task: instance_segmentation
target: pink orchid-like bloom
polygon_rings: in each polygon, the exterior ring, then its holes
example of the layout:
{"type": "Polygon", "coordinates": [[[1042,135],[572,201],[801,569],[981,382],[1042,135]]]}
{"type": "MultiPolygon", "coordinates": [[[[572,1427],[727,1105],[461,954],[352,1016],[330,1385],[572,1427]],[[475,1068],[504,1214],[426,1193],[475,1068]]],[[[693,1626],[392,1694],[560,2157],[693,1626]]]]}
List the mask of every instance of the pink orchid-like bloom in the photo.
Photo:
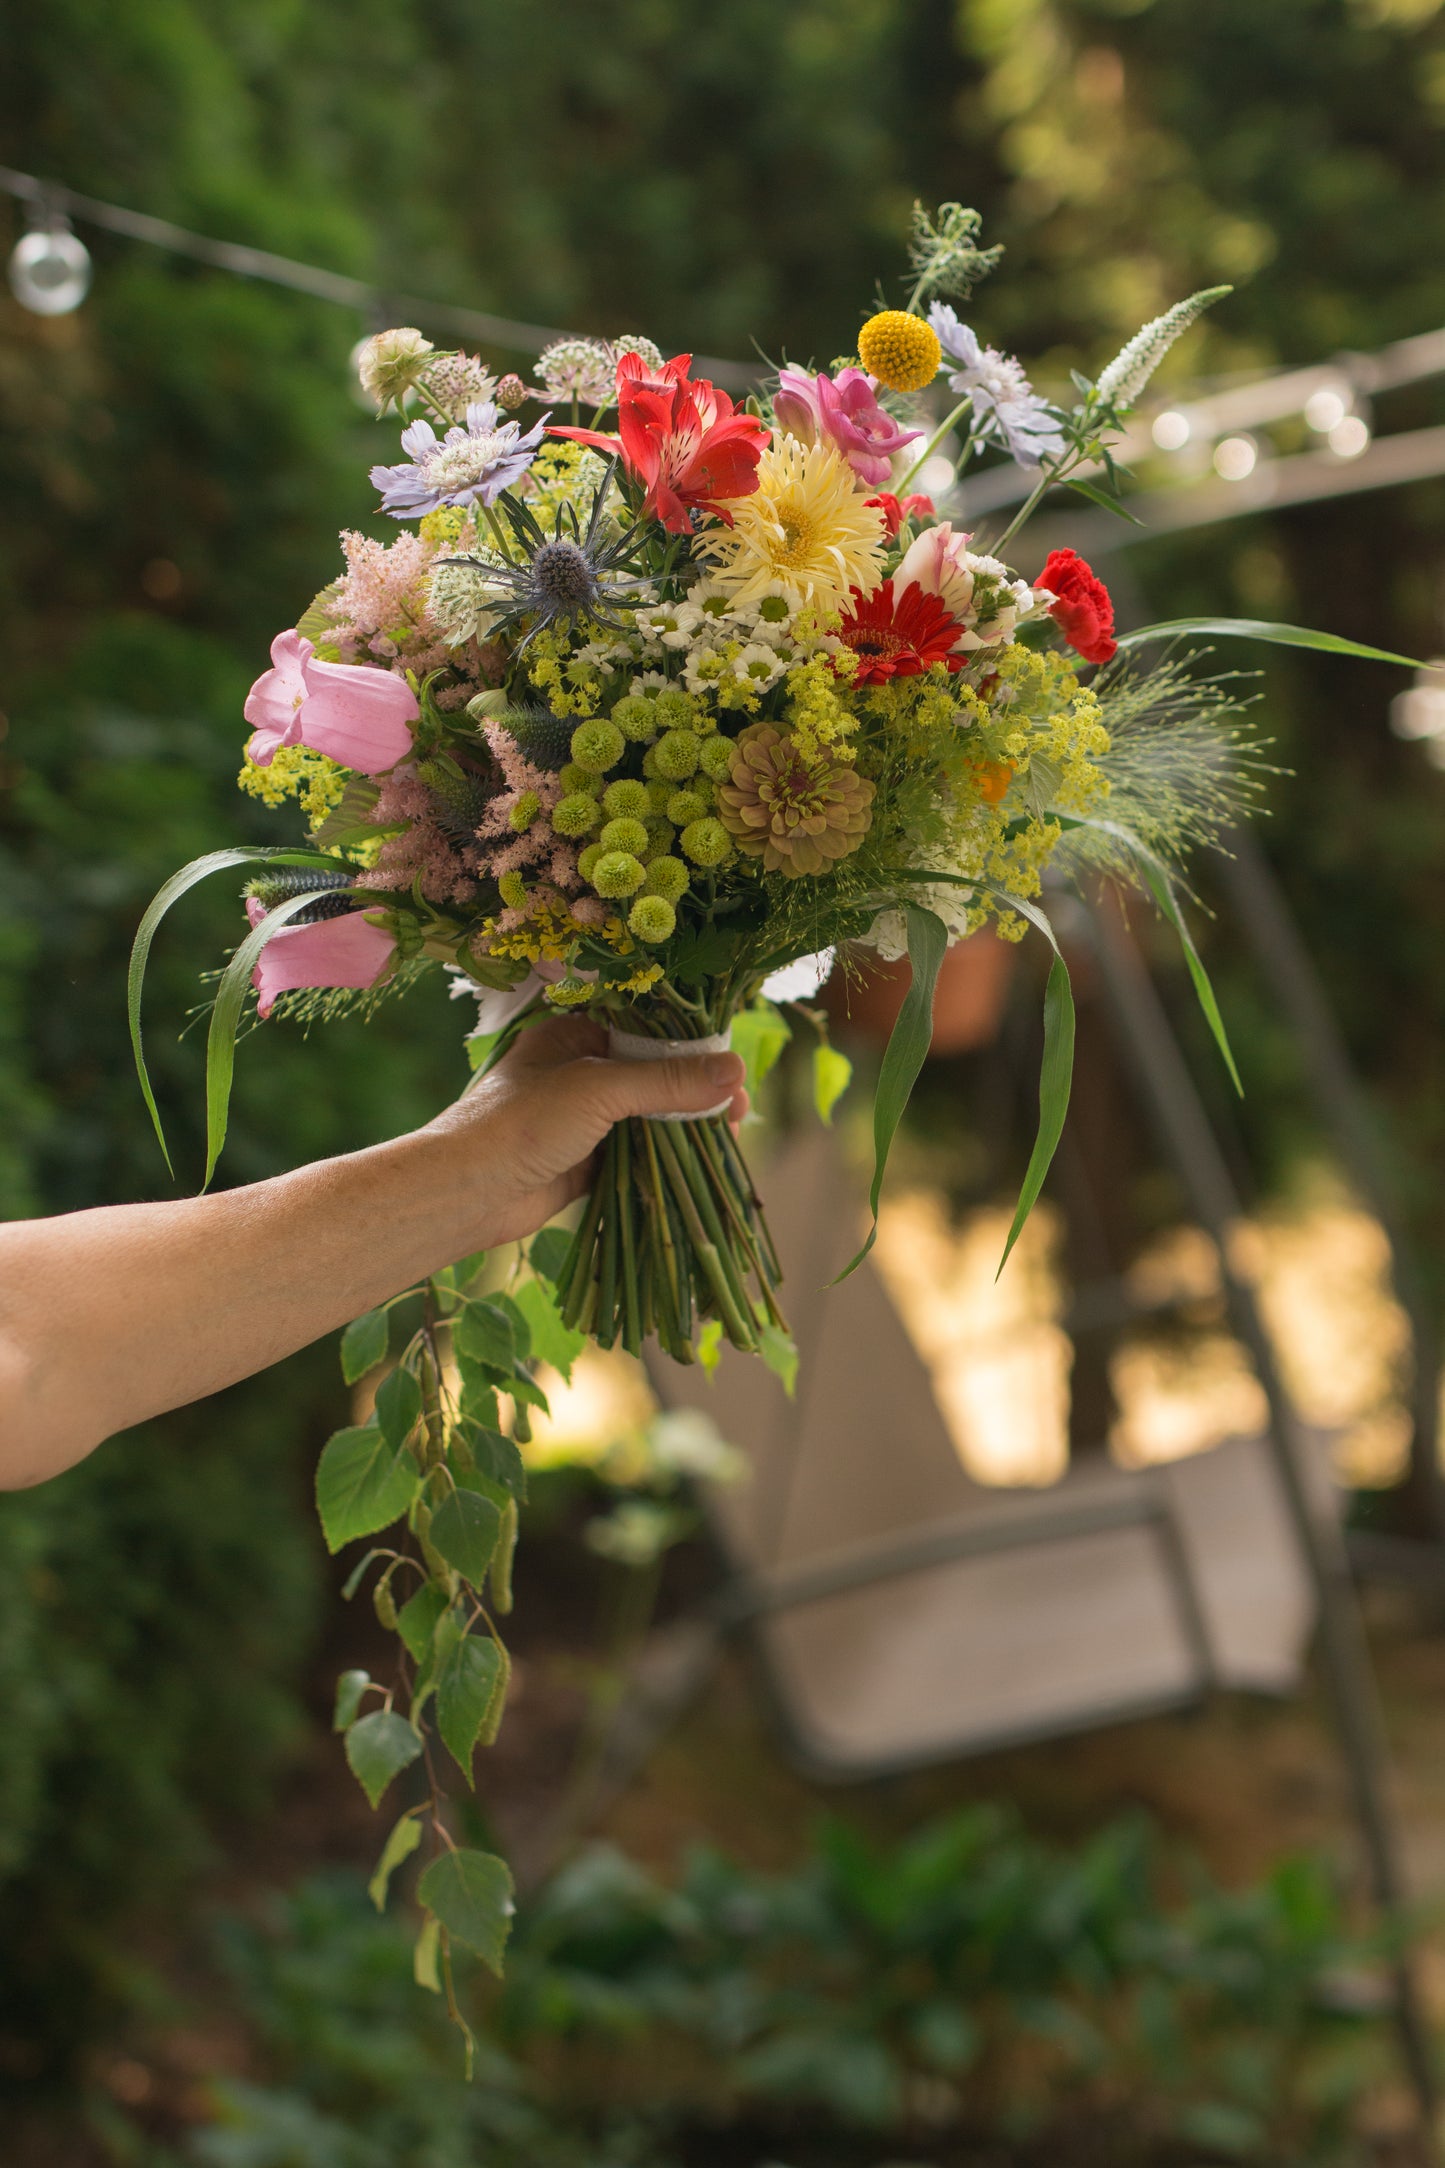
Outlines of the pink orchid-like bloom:
{"type": "Polygon", "coordinates": [[[253,684],[243,709],[244,719],[254,727],[246,752],[255,765],[268,767],[279,747],[303,744],[351,769],[373,775],[391,768],[412,750],[412,728],[421,710],[405,678],[367,665],[337,664],[316,659],[313,643],[293,629],[278,634],[270,649],[273,667],[253,684]]]}
{"type": "Polygon", "coordinates": [[[814,376],[790,367],[781,370],[773,410],[779,426],[805,443],[824,442],[836,449],[862,482],[875,489],[891,478],[893,456],[924,433],[921,428],[906,429],[878,403],[876,380],[855,366],[842,369],[835,380],[822,372],[814,376]]]}
{"type": "MultiPolygon", "coordinates": [[[[284,925],[271,937],[252,972],[252,983],[258,994],[258,1015],[268,1017],[280,993],[307,988],[370,988],[385,974],[395,956],[395,941],[389,932],[370,923],[363,911],[353,911],[305,925],[284,925]]],[[[246,913],[253,930],[266,917],[266,906],[255,898],[246,898],[246,913]]]]}

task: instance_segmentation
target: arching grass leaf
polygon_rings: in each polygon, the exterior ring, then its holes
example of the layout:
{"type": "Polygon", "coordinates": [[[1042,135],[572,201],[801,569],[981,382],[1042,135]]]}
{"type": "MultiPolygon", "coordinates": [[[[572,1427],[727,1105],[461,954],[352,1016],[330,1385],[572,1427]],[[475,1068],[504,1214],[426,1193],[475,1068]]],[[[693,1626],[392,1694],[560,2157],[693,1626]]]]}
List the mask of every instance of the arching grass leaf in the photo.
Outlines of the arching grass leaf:
{"type": "Polygon", "coordinates": [[[881,1067],[874,1103],[875,1166],[870,1195],[871,1226],[864,1244],[832,1284],[848,1277],[870,1252],[876,1239],[878,1209],[887,1161],[896,1130],[931,1042],[933,1001],[938,974],[947,945],[947,930],[936,914],[916,905],[905,906],[912,980],[889,1039],[881,1067]]]}

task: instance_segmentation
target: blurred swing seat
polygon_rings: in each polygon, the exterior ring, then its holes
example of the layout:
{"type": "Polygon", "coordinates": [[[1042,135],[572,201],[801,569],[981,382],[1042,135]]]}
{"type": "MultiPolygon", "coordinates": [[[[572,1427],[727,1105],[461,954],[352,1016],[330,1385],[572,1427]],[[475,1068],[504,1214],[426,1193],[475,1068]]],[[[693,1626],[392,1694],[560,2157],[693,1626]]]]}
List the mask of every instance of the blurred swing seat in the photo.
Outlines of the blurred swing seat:
{"type": "MultiPolygon", "coordinates": [[[[751,1630],[793,1755],[816,1776],[868,1777],[1190,1705],[1216,1687],[1285,1695],[1297,1687],[1316,1612],[1307,1569],[1266,1440],[1243,1437],[1167,1466],[1128,1472],[1094,1457],[1048,1490],[1000,1490],[974,1483],[961,1466],[923,1365],[870,1260],[839,1286],[826,1287],[857,1246],[860,1197],[833,1136],[817,1132],[792,1139],[768,1167],[762,1186],[786,1275],[787,1306],[801,1357],[795,1401],[760,1361],[724,1349],[714,1380],[667,1363],[652,1378],[666,1405],[703,1408],[751,1462],[751,1478],[712,1498],[708,1507],[729,1574],[717,1617],[751,1630]]],[[[1313,1454],[1316,1511],[1335,1511],[1321,1453],[1313,1454]]]]}

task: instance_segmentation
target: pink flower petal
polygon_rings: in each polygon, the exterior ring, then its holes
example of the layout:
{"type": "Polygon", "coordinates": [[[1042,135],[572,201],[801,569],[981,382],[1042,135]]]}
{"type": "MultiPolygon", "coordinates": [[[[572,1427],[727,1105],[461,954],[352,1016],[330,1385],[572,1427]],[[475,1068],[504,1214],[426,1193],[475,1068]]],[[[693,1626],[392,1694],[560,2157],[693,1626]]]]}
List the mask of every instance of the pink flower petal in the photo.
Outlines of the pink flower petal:
{"type": "Polygon", "coordinates": [[[396,950],[392,934],[369,923],[364,913],[357,911],[306,926],[285,925],[269,940],[251,977],[259,996],[258,1013],[266,1018],[280,993],[301,988],[368,988],[377,982],[388,968],[396,950]]]}
{"type": "Polygon", "coordinates": [[[312,643],[291,628],[277,635],[271,646],[272,669],[257,679],[249,691],[243,710],[244,719],[253,726],[254,734],[247,747],[248,756],[259,766],[268,766],[280,744],[297,742],[300,732],[297,713],[306,695],[305,668],[314,652],[312,643]]]}
{"type": "Polygon", "coordinates": [[[347,767],[370,775],[389,769],[411,752],[414,740],[410,726],[421,713],[415,697],[403,677],[381,669],[311,660],[305,670],[306,697],[300,711],[301,741],[347,767]]]}

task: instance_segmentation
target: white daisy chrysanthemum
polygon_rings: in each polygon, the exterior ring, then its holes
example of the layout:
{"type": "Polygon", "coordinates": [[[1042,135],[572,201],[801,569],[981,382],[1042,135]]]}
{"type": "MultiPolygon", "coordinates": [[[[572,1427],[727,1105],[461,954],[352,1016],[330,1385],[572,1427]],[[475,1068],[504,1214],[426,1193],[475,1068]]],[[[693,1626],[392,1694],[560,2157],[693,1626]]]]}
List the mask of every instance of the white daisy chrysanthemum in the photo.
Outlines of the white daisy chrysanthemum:
{"type": "Polygon", "coordinates": [[[805,445],[784,435],[761,454],[756,492],[731,502],[734,525],[709,527],[698,539],[695,553],[708,563],[716,583],[731,592],[736,603],[747,605],[779,586],[796,603],[831,608],[842,604],[853,586],[868,594],[877,583],[885,539],[880,509],[868,505],[849,467],[828,444],[805,445]]]}
{"type": "Polygon", "coordinates": [[[668,648],[683,650],[689,646],[693,635],[702,620],[702,614],[691,601],[676,603],[662,603],[640,610],[637,614],[638,628],[647,636],[668,648]]]}
{"type": "Polygon", "coordinates": [[[747,645],[734,657],[731,666],[731,674],[751,690],[758,693],[766,692],[784,673],[789,663],[772,647],[755,642],[747,645]]]}
{"type": "Polygon", "coordinates": [[[706,693],[728,673],[728,660],[723,650],[704,645],[693,648],[689,654],[683,674],[683,683],[689,691],[695,694],[706,693]]]}

